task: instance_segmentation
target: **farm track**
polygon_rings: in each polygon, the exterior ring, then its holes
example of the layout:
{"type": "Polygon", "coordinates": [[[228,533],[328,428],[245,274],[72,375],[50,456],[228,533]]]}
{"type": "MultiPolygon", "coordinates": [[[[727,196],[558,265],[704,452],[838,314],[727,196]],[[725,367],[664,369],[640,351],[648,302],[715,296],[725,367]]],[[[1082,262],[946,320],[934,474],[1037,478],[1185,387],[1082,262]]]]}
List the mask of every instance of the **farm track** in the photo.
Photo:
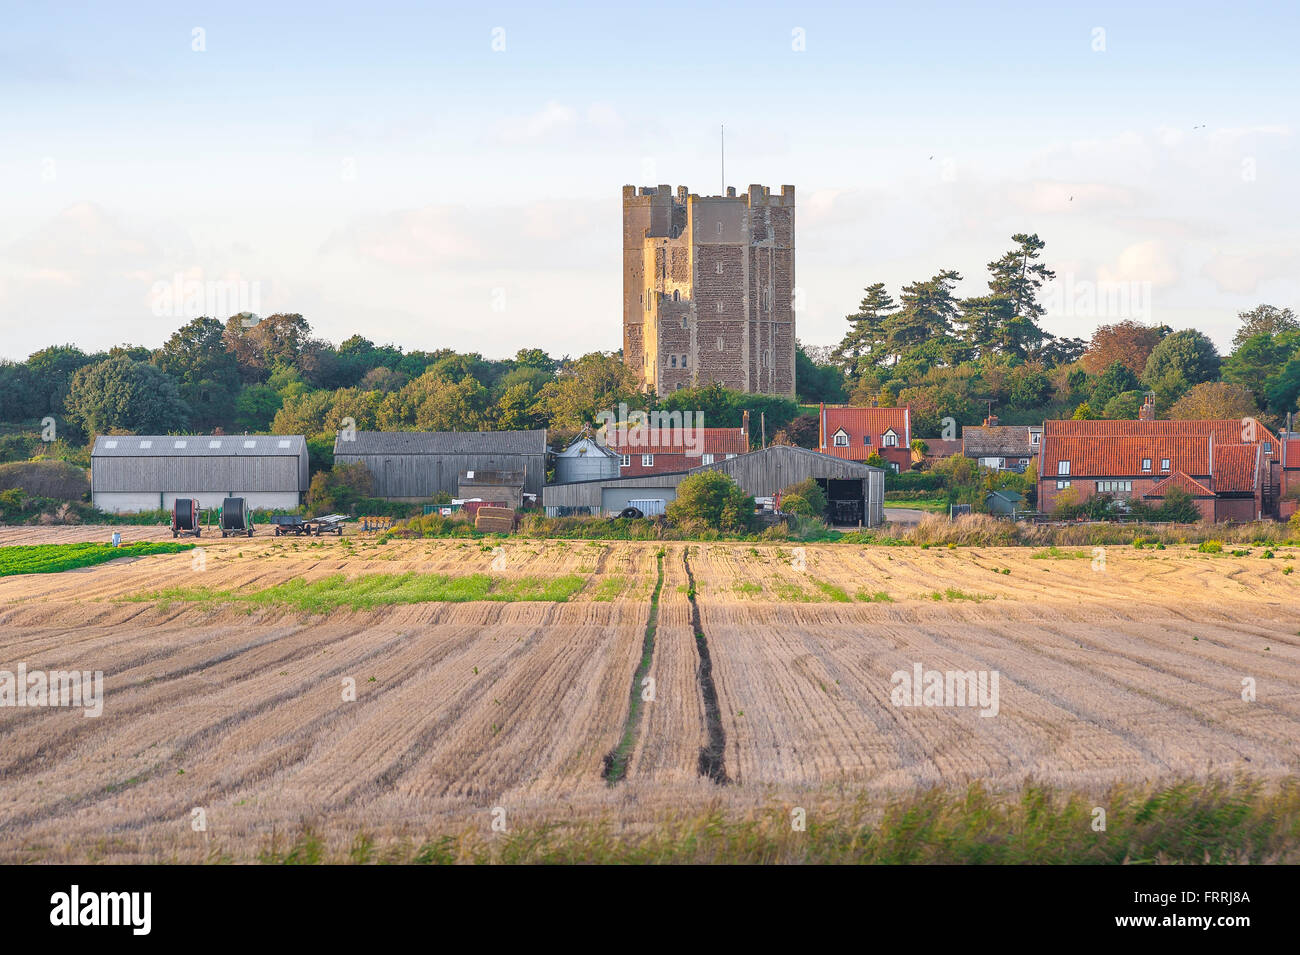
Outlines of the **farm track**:
{"type": "MultiPolygon", "coordinates": [[[[786,544],[506,541],[503,572],[479,542],[255,539],[202,540],[203,568],[184,552],[54,574],[0,579],[0,669],[91,669],[105,672],[105,713],[93,720],[72,709],[0,707],[0,860],[199,861],[216,847],[246,861],[271,837],[309,821],[344,844],[362,829],[387,840],[413,837],[434,827],[485,823],[499,806],[515,821],[611,817],[634,829],[696,806],[748,807],[980,781],[998,789],[1030,779],[1082,788],[1244,772],[1267,779],[1300,772],[1300,582],[1281,571],[1300,550],[1279,547],[1277,560],[1107,548],[1104,572],[1086,558],[1034,560],[1026,549],[933,549],[806,545],[799,556],[786,544]],[[248,593],[289,580],[403,572],[587,578],[568,603],[424,603],[318,615],[211,603],[130,599],[174,587],[248,593]],[[973,708],[894,707],[890,675],[919,663],[927,669],[999,671],[999,715],[985,719],[973,708]],[[662,548],[665,552],[652,657],[656,700],[642,704],[620,785],[608,786],[603,767],[628,725],[662,548]],[[207,811],[208,834],[189,829],[195,806],[207,811]],[[1255,679],[1257,699],[1242,699],[1242,678],[1255,679]]],[[[0,528],[0,543],[44,543],[47,529],[0,528]]],[[[53,529],[101,536],[105,529],[53,529]]]]}

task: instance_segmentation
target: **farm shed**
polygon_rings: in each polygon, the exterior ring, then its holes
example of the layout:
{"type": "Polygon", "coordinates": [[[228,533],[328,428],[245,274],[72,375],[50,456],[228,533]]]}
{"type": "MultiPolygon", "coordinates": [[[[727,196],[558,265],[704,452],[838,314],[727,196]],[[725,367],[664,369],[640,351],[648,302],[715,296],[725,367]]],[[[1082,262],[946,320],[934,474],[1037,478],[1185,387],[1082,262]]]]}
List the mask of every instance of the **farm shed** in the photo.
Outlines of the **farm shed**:
{"type": "Polygon", "coordinates": [[[113,436],[97,436],[91,455],[91,485],[93,505],[107,512],[133,512],[156,509],[170,509],[177,498],[197,498],[203,508],[218,508],[226,497],[243,497],[248,509],[297,509],[308,486],[308,450],[302,435],[163,435],[113,436]]]}
{"type": "Polygon", "coordinates": [[[462,500],[479,499],[484,502],[499,503],[506,507],[517,510],[522,506],[524,489],[524,471],[498,471],[471,470],[463,473],[459,476],[457,497],[462,500]]]}
{"type": "Polygon", "coordinates": [[[443,491],[456,498],[460,493],[460,476],[471,471],[517,471],[523,473],[523,492],[540,495],[545,482],[546,452],[546,430],[477,432],[341,432],[335,437],[334,458],[336,464],[363,463],[372,475],[374,496],[397,501],[424,501],[443,491]]]}
{"type": "Polygon", "coordinates": [[[709,470],[718,470],[729,475],[749,494],[756,497],[770,497],[789,486],[812,478],[825,488],[832,507],[832,515],[845,523],[855,523],[860,517],[866,526],[883,523],[884,473],[882,469],[793,446],[772,446],[768,448],[679,472],[618,479],[604,479],[549,485],[545,489],[543,502],[548,514],[577,513],[616,513],[635,500],[675,500],[677,485],[687,476],[709,470]]]}
{"type": "Polygon", "coordinates": [[[555,453],[555,483],[564,483],[601,478],[617,478],[620,473],[620,455],[610,448],[589,437],[585,436],[575,441],[562,451],[555,453]]]}

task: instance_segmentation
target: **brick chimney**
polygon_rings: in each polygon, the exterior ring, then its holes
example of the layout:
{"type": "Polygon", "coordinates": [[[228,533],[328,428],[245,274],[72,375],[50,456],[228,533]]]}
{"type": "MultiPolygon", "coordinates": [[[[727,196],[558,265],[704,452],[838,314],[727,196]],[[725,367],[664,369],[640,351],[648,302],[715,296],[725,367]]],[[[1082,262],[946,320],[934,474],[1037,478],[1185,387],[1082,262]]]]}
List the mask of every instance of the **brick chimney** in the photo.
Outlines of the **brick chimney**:
{"type": "Polygon", "coordinates": [[[1155,420],[1155,410],[1154,403],[1155,397],[1154,392],[1146,392],[1143,403],[1139,411],[1138,419],[1144,421],[1150,421],[1155,420]]]}
{"type": "Polygon", "coordinates": [[[999,419],[996,415],[989,413],[983,421],[983,426],[990,428],[997,427],[999,423],[999,419]]]}

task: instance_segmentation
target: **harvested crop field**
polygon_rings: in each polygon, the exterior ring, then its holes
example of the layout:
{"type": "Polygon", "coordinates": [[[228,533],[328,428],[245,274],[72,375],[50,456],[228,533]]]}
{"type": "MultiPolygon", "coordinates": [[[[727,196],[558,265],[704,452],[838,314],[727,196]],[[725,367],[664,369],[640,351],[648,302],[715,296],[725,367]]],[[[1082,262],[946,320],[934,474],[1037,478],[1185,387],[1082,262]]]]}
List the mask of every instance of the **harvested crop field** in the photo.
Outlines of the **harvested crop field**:
{"type": "MultiPolygon", "coordinates": [[[[997,792],[1032,780],[1077,791],[1245,773],[1268,784],[1300,772],[1300,574],[1289,574],[1300,548],[1202,554],[1192,547],[1061,550],[553,541],[389,541],[350,535],[340,539],[202,539],[195,551],[0,580],[0,671],[103,671],[103,715],[88,718],[76,707],[0,706],[0,861],[251,861],[308,825],[330,844],[347,846],[362,832],[382,845],[447,832],[608,820],[617,830],[648,832],[664,819],[719,806],[741,814],[774,805],[826,806],[978,781],[997,792]],[[921,671],[998,674],[996,705],[897,705],[895,674],[921,671]],[[663,572],[652,644],[646,633],[661,551],[663,572]],[[607,755],[625,746],[621,781],[606,783],[607,755]],[[649,685],[636,671],[650,644],[649,685]],[[632,693],[644,701],[628,719],[632,693]]],[[[105,540],[112,528],[0,528],[0,545],[105,540]]],[[[160,540],[166,529],[124,528],[126,540],[160,540]]]]}

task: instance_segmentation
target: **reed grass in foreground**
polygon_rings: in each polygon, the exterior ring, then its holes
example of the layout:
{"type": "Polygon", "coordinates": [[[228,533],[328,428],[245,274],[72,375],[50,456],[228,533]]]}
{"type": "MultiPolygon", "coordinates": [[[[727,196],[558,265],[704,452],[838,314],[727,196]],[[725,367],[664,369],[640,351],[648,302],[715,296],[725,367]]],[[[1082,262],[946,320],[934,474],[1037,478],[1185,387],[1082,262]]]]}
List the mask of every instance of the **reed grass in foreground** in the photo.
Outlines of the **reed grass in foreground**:
{"type": "MultiPolygon", "coordinates": [[[[258,855],[259,862],[277,864],[357,863],[474,864],[681,863],[990,864],[1244,864],[1300,862],[1300,782],[1293,778],[1268,788],[1253,780],[1183,782],[1156,789],[1117,787],[1099,797],[1031,784],[1010,795],[995,795],[976,784],[965,790],[928,790],[881,803],[862,798],[833,810],[808,809],[804,832],[792,827],[793,807],[776,805],[760,810],[734,813],[717,807],[692,814],[671,814],[652,827],[621,827],[606,819],[560,824],[546,823],[513,827],[509,833],[491,836],[481,826],[382,845],[365,832],[353,836],[351,844],[333,847],[308,823],[290,840],[277,835],[267,840],[258,855]],[[1098,808],[1105,811],[1105,830],[1095,829],[1098,808]]],[[[208,861],[232,861],[216,848],[208,861]]]]}
{"type": "Polygon", "coordinates": [[[252,593],[203,587],[178,587],[134,595],[123,599],[134,602],[222,604],[241,604],[252,608],[281,607],[317,613],[339,609],[373,609],[378,607],[426,602],[519,601],[564,602],[584,588],[585,579],[578,575],[506,578],[477,574],[455,577],[449,575],[408,572],[401,574],[365,574],[349,578],[343,573],[312,581],[295,579],[252,593]]]}

